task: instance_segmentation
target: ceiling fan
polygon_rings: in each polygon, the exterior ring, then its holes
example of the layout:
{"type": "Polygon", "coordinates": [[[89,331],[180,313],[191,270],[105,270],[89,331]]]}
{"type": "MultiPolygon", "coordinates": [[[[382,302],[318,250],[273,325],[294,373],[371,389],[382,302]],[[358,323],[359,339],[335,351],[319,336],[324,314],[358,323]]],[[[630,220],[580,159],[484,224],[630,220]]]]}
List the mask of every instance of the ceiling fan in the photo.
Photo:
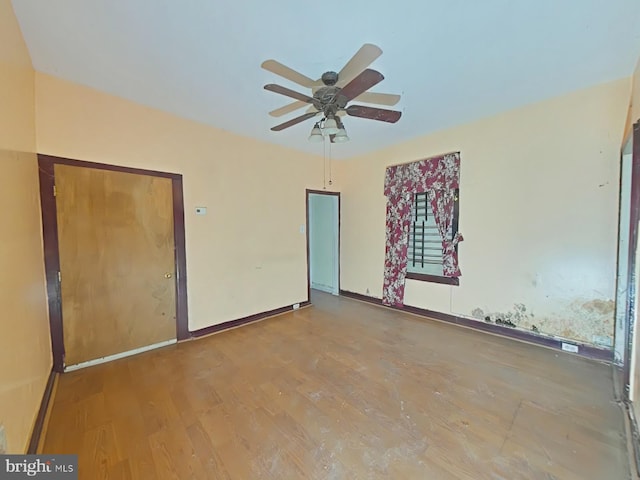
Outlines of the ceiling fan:
{"type": "Polygon", "coordinates": [[[346,105],[354,99],[367,103],[379,104],[393,106],[400,100],[400,96],[366,91],[382,81],[385,77],[378,72],[367,67],[383,53],[376,45],[364,44],[338,73],[331,71],[325,72],[319,80],[314,80],[274,60],[268,60],[262,63],[262,68],[311,90],[311,95],[307,95],[276,84],[266,84],[264,89],[293,98],[297,101],[268,113],[273,116],[278,117],[309,105],[306,113],[271,128],[272,131],[280,131],[321,114],[323,118],[316,123],[309,138],[312,141],[323,141],[322,134],[331,135],[331,142],[343,142],[349,140],[340,116],[347,115],[392,123],[398,122],[402,112],[359,105],[346,105]]]}

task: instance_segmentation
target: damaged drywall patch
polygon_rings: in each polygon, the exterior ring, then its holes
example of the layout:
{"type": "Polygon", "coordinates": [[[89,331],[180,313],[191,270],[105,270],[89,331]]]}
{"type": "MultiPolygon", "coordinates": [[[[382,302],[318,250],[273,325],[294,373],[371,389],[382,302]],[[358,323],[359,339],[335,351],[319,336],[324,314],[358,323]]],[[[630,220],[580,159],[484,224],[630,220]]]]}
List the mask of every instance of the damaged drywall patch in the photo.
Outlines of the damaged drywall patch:
{"type": "Polygon", "coordinates": [[[578,303],[578,308],[583,310],[587,312],[591,312],[600,314],[605,315],[609,314],[613,314],[615,310],[615,302],[612,300],[605,300],[595,299],[589,301],[578,303]]]}
{"type": "Polygon", "coordinates": [[[569,303],[567,310],[564,314],[565,318],[559,317],[555,322],[563,328],[563,332],[574,335],[575,338],[585,342],[597,344],[608,347],[613,345],[615,302],[611,299],[597,299],[578,298],[569,303]]]}

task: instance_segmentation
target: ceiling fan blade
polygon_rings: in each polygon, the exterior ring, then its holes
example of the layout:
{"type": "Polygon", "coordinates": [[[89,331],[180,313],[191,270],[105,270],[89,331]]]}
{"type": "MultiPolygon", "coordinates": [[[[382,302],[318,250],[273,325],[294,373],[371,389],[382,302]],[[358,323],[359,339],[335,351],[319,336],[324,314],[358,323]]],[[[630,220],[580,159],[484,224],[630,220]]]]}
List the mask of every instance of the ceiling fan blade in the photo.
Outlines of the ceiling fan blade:
{"type": "Polygon", "coordinates": [[[306,103],[313,103],[313,98],[282,86],[274,84],[268,84],[264,86],[264,89],[287,96],[306,103]]]}
{"type": "Polygon", "coordinates": [[[271,128],[272,131],[280,131],[287,128],[302,122],[317,115],[320,112],[312,112],[310,113],[306,113],[300,116],[278,125],[271,128]]]}
{"type": "Polygon", "coordinates": [[[338,86],[345,85],[356,77],[372,63],[376,59],[382,54],[382,50],[377,46],[370,44],[364,44],[339,72],[339,77],[338,86]]]}
{"type": "Polygon", "coordinates": [[[261,65],[262,68],[304,87],[310,88],[317,84],[317,82],[306,76],[286,66],[275,60],[265,60],[261,65]]]}
{"type": "MultiPolygon", "coordinates": [[[[272,111],[268,114],[274,117],[279,117],[292,112],[301,108],[307,105],[307,103],[300,101],[296,101],[272,111]]],[[[311,106],[310,108],[314,108],[315,111],[315,107],[311,106]]]]}
{"type": "Polygon", "coordinates": [[[346,109],[347,115],[392,123],[396,123],[400,118],[403,112],[390,110],[369,107],[358,105],[351,105],[346,109]]]}
{"type": "Polygon", "coordinates": [[[379,93],[369,92],[364,92],[354,99],[355,100],[367,103],[377,104],[382,105],[393,106],[397,104],[401,98],[400,95],[379,93]]]}
{"type": "Polygon", "coordinates": [[[382,81],[385,77],[380,73],[371,69],[366,69],[352,80],[340,91],[340,95],[345,96],[348,101],[357,97],[370,88],[382,81]]]}

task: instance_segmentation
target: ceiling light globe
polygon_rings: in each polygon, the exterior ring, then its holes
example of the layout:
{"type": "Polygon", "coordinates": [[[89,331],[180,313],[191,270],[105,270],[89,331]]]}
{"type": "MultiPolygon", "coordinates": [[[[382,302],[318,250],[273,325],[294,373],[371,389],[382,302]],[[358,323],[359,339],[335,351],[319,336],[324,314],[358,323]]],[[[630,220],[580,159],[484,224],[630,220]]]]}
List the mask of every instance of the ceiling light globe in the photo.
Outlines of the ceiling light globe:
{"type": "Polygon", "coordinates": [[[336,134],[339,130],[336,120],[332,117],[330,117],[325,120],[323,130],[326,135],[336,134]]]}
{"type": "Polygon", "coordinates": [[[333,139],[334,143],[341,143],[348,142],[350,139],[347,134],[346,129],[342,128],[338,130],[333,139]]]}
{"type": "Polygon", "coordinates": [[[310,135],[307,139],[311,142],[318,143],[323,141],[323,137],[321,129],[320,130],[319,126],[317,122],[312,129],[310,135]]]}

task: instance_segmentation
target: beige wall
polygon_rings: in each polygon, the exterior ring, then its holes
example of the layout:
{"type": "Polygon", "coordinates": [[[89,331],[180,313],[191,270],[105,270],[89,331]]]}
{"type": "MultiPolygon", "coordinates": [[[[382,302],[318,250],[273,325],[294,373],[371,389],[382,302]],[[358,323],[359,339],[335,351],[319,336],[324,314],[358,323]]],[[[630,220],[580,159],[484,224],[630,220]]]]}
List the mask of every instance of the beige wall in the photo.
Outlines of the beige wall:
{"type": "Polygon", "coordinates": [[[184,176],[186,220],[187,262],[190,330],[197,329],[303,301],[307,299],[305,234],[298,229],[305,223],[305,188],[318,188],[323,182],[322,158],[243,137],[180,118],[53,77],[36,73],[36,101],[38,152],[83,160],[180,173],[184,176]],[[208,206],[207,216],[195,216],[195,206],[208,206]]]}
{"type": "Polygon", "coordinates": [[[18,453],[25,451],[51,366],[51,358],[42,251],[37,162],[35,154],[34,75],[29,55],[23,40],[9,0],[0,0],[0,106],[0,199],[1,223],[0,236],[0,303],[2,307],[0,318],[0,422],[6,429],[9,452],[18,453]]]}
{"type": "Polygon", "coordinates": [[[462,278],[458,287],[407,280],[405,304],[468,317],[505,316],[527,330],[534,324],[543,332],[586,342],[612,341],[613,329],[619,155],[630,91],[630,79],[623,79],[511,111],[480,121],[425,136],[345,162],[336,169],[343,195],[341,268],[343,289],[381,298],[385,241],[385,198],[382,191],[385,167],[452,151],[461,151],[460,230],[466,239],[459,247],[462,278]]]}

